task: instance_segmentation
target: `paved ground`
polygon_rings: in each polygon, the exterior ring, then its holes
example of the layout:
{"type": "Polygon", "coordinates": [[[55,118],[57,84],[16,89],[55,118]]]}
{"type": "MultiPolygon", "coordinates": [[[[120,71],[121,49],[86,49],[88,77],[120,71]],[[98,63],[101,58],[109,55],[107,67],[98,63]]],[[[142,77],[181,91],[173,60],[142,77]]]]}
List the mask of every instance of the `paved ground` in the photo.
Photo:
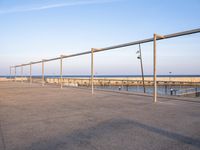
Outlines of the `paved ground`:
{"type": "Polygon", "coordinates": [[[62,90],[57,87],[50,86],[42,87],[40,85],[34,84],[30,87],[28,83],[12,83],[0,82],[0,150],[134,150],[132,149],[141,150],[173,150],[177,149],[184,150],[200,150],[200,104],[198,99],[193,101],[185,99],[185,101],[160,98],[157,104],[152,103],[152,98],[150,97],[132,95],[98,91],[92,96],[89,90],[70,88],[65,88],[62,90]]]}

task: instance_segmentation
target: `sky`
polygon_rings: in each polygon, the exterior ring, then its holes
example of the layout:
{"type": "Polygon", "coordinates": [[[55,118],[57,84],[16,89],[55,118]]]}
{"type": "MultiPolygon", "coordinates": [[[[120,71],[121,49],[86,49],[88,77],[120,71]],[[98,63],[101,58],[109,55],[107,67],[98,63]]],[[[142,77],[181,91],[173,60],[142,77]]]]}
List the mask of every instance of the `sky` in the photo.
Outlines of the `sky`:
{"type": "MultiPolygon", "coordinates": [[[[91,50],[91,48],[99,48],[150,38],[156,33],[163,35],[193,29],[200,28],[200,0],[153,0],[149,1],[145,0],[0,0],[0,75],[8,75],[10,66],[22,64],[45,59],[57,57],[61,55],[68,55],[91,50]]],[[[186,75],[187,74],[200,75],[200,33],[192,35],[159,41],[157,49],[158,53],[158,69],[158,74],[166,75],[170,73],[186,75]]],[[[140,62],[137,58],[138,45],[129,47],[123,48],[110,51],[95,53],[94,60],[95,75],[141,75],[140,62]]],[[[64,59],[63,70],[65,75],[83,75],[90,74],[90,55],[86,55],[67,59],[64,59]]],[[[148,75],[152,74],[153,66],[153,43],[141,44],[144,69],[144,73],[148,75]]],[[[59,74],[59,61],[45,63],[45,74],[52,75],[59,74]]],[[[41,64],[33,65],[33,74],[37,75],[41,75],[41,64]]],[[[28,75],[29,71],[29,66],[24,67],[24,74],[28,75]]],[[[17,68],[17,74],[20,74],[20,68],[17,68]]]]}

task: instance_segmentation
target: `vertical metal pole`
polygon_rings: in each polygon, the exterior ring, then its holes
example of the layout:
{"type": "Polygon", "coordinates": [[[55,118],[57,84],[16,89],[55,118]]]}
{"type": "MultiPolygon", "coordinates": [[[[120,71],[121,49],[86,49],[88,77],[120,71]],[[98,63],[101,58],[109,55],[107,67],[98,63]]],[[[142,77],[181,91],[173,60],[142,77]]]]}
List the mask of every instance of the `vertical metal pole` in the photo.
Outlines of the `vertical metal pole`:
{"type": "Polygon", "coordinates": [[[42,86],[44,86],[44,60],[42,60],[42,86]]]}
{"type": "Polygon", "coordinates": [[[16,81],[16,66],[15,68],[15,83],[16,81]]]}
{"type": "Polygon", "coordinates": [[[63,63],[62,64],[63,56],[64,55],[61,55],[60,64],[60,85],[62,90],[63,86],[63,78],[62,74],[63,68],[62,69],[63,63]]]}
{"type": "Polygon", "coordinates": [[[141,45],[139,43],[139,47],[140,57],[140,61],[141,67],[142,77],[143,85],[144,93],[146,93],[145,85],[144,78],[143,64],[142,58],[141,45]]]}
{"type": "Polygon", "coordinates": [[[92,94],[94,94],[94,82],[93,84],[94,76],[94,50],[92,47],[91,52],[91,84],[92,94]]]}
{"type": "Polygon", "coordinates": [[[11,80],[11,74],[12,72],[11,71],[12,67],[10,67],[10,73],[9,77],[11,80]]]}
{"type": "Polygon", "coordinates": [[[30,84],[32,84],[32,63],[30,63],[30,84]]]}
{"type": "Polygon", "coordinates": [[[153,55],[154,60],[154,64],[153,68],[154,72],[153,71],[154,77],[154,91],[153,96],[154,102],[157,102],[157,81],[156,68],[156,42],[157,36],[158,35],[154,34],[154,54],[153,52],[154,57],[153,55]]]}
{"type": "Polygon", "coordinates": [[[21,66],[21,81],[23,84],[23,66],[21,66]]]}

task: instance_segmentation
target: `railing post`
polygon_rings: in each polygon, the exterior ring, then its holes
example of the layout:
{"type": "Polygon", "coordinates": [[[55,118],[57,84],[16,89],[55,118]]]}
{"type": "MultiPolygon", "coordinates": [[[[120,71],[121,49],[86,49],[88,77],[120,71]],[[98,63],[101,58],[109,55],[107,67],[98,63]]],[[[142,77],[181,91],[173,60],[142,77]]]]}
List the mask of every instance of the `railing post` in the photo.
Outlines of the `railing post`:
{"type": "Polygon", "coordinates": [[[94,48],[92,48],[91,51],[91,86],[92,94],[94,94],[94,82],[93,84],[94,76],[94,48]]]}
{"type": "Polygon", "coordinates": [[[32,63],[30,63],[30,84],[32,84],[32,63]]]}
{"type": "Polygon", "coordinates": [[[42,85],[43,87],[45,83],[44,82],[44,60],[42,60],[42,85]]]}
{"type": "Polygon", "coordinates": [[[63,86],[63,79],[62,72],[63,74],[62,70],[63,71],[62,65],[63,67],[63,61],[62,63],[63,59],[63,55],[61,55],[60,60],[60,85],[62,90],[63,86]]]}

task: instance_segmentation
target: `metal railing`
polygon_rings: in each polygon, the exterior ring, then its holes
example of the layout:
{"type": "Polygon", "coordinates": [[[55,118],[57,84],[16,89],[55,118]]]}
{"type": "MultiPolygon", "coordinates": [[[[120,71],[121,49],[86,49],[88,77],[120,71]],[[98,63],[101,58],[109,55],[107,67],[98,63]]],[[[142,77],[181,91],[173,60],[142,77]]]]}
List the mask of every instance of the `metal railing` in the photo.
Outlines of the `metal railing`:
{"type": "Polygon", "coordinates": [[[182,95],[195,94],[199,93],[200,92],[200,88],[199,90],[196,86],[196,88],[189,88],[181,89],[176,91],[176,95],[181,96],[182,95]]]}
{"type": "Polygon", "coordinates": [[[60,77],[61,81],[60,85],[61,89],[63,87],[62,78],[62,66],[63,68],[62,62],[64,58],[67,58],[79,56],[89,54],[91,54],[91,91],[93,95],[94,93],[94,83],[93,85],[94,77],[94,53],[99,52],[116,49],[130,46],[137,45],[150,42],[153,42],[154,47],[153,48],[153,56],[154,54],[153,61],[153,72],[154,86],[153,99],[155,103],[157,100],[157,70],[156,68],[157,64],[156,57],[157,59],[156,52],[157,52],[156,45],[157,40],[160,40],[172,38],[198,33],[200,32],[200,28],[198,28],[196,29],[190,30],[166,35],[162,35],[162,36],[157,34],[153,34],[153,38],[150,38],[136,41],[128,43],[121,44],[113,46],[102,48],[91,48],[91,50],[80,53],[73,54],[69,55],[62,55],[59,57],[48,59],[44,59],[40,61],[32,62],[24,64],[13,66],[10,67],[10,75],[11,77],[12,69],[13,68],[15,69],[14,72],[15,72],[14,77],[16,77],[16,72],[16,68],[21,67],[21,76],[23,76],[23,66],[30,66],[30,83],[32,83],[32,65],[41,63],[42,65],[42,84],[44,87],[44,66],[45,62],[53,61],[56,60],[60,60],[60,77]]]}

